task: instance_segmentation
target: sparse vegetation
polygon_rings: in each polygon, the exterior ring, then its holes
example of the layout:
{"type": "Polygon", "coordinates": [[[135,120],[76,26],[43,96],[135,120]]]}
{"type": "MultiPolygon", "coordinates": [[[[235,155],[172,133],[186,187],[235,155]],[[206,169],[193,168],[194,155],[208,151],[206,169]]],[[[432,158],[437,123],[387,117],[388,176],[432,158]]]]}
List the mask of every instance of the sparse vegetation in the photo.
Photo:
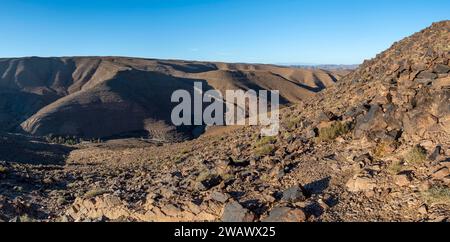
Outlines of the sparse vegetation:
{"type": "Polygon", "coordinates": [[[433,204],[443,204],[450,205],[450,188],[445,186],[440,185],[436,185],[432,187],[427,191],[423,193],[423,196],[426,201],[433,204]]]}
{"type": "Polygon", "coordinates": [[[19,217],[19,221],[22,223],[30,223],[35,222],[35,220],[31,218],[31,217],[26,214],[24,214],[19,217]]]}
{"type": "Polygon", "coordinates": [[[381,159],[392,154],[392,152],[396,150],[398,146],[398,143],[393,141],[380,141],[382,142],[378,143],[376,147],[374,148],[373,153],[374,157],[381,159]]]}
{"type": "Polygon", "coordinates": [[[180,164],[184,162],[189,156],[190,150],[186,149],[183,149],[182,151],[175,156],[174,155],[174,160],[173,160],[176,164],[180,164]]]}
{"type": "Polygon", "coordinates": [[[230,157],[229,159],[231,164],[235,165],[236,166],[244,166],[248,164],[249,162],[248,160],[238,159],[234,159],[230,157]]]}
{"type": "Polygon", "coordinates": [[[292,133],[288,132],[285,132],[283,135],[283,139],[289,142],[290,141],[294,138],[293,137],[292,133]]]}
{"type": "Polygon", "coordinates": [[[73,137],[68,136],[64,137],[60,136],[56,136],[51,134],[44,137],[47,142],[49,143],[67,145],[75,145],[79,143],[80,143],[80,139],[77,138],[72,136],[73,137]]]}
{"type": "Polygon", "coordinates": [[[262,157],[271,154],[275,149],[275,144],[277,140],[277,137],[273,136],[264,136],[266,137],[261,137],[256,143],[254,149],[254,155],[258,157],[262,157]]]}
{"type": "Polygon", "coordinates": [[[235,175],[228,173],[224,174],[221,175],[222,178],[225,182],[235,179],[235,175]]]}
{"type": "Polygon", "coordinates": [[[8,172],[8,168],[4,167],[5,166],[0,165],[0,174],[6,174],[8,172]]]}
{"type": "Polygon", "coordinates": [[[61,206],[67,203],[67,199],[64,197],[62,196],[57,199],[57,204],[61,206]]]}
{"type": "Polygon", "coordinates": [[[265,182],[270,182],[271,180],[271,178],[269,174],[265,173],[261,175],[260,179],[265,182]]]}
{"type": "Polygon", "coordinates": [[[296,118],[292,118],[288,120],[286,124],[286,128],[289,130],[291,130],[297,127],[297,126],[300,122],[302,120],[298,117],[294,117],[296,118]]]}
{"type": "Polygon", "coordinates": [[[275,150],[275,146],[273,145],[266,145],[259,147],[254,150],[254,154],[259,157],[262,157],[271,154],[275,150]]]}
{"type": "Polygon", "coordinates": [[[183,155],[187,154],[191,151],[189,150],[186,148],[187,149],[183,149],[181,152],[182,156],[183,155]]]}
{"type": "Polygon", "coordinates": [[[266,137],[261,137],[257,142],[255,145],[257,147],[266,146],[264,145],[273,144],[276,142],[277,138],[274,136],[264,136],[266,137]]]}
{"type": "Polygon", "coordinates": [[[319,133],[319,135],[317,139],[319,142],[324,141],[328,141],[333,140],[342,135],[346,134],[351,131],[351,123],[345,122],[335,122],[330,125],[330,126],[322,128],[320,128],[319,133]]]}
{"type": "Polygon", "coordinates": [[[393,174],[394,175],[398,174],[403,170],[404,166],[401,161],[396,161],[392,163],[387,167],[389,173],[393,174]]]}
{"type": "Polygon", "coordinates": [[[201,182],[212,178],[217,176],[217,174],[210,172],[212,171],[207,170],[203,170],[197,177],[196,180],[197,182],[201,182]]]}
{"type": "Polygon", "coordinates": [[[73,136],[68,136],[62,137],[64,136],[58,136],[51,134],[44,137],[44,139],[49,143],[56,144],[67,145],[71,146],[79,144],[83,142],[99,143],[103,143],[101,139],[94,139],[86,140],[73,136]]]}
{"type": "Polygon", "coordinates": [[[103,189],[97,188],[95,188],[85,193],[84,198],[87,199],[93,198],[99,196],[100,196],[107,193],[107,191],[103,189]]]}
{"type": "Polygon", "coordinates": [[[405,161],[411,164],[417,164],[422,162],[426,160],[427,158],[427,151],[422,147],[418,145],[411,149],[410,150],[404,157],[405,161]]]}

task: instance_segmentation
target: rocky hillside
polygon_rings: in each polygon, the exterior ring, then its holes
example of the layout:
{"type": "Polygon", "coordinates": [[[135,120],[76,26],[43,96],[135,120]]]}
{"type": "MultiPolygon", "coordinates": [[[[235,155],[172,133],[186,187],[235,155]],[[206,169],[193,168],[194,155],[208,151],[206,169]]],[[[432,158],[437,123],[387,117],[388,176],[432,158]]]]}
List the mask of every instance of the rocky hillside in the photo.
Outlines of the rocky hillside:
{"type": "MultiPolygon", "coordinates": [[[[93,221],[354,221],[449,221],[450,217],[450,44],[450,20],[438,23],[397,43],[344,78],[336,85],[297,105],[281,110],[282,122],[280,135],[273,137],[259,137],[259,127],[244,127],[182,143],[166,144],[151,143],[141,140],[119,140],[96,144],[83,144],[75,146],[65,156],[63,163],[42,164],[18,162],[12,157],[2,164],[0,208],[4,219],[26,220],[93,221]]],[[[58,157],[61,151],[58,147],[52,147],[50,157],[58,157]]],[[[40,141],[22,143],[31,151],[40,141]]],[[[9,138],[2,142],[13,142],[19,139],[9,138]]]]}
{"type": "Polygon", "coordinates": [[[74,136],[86,138],[103,138],[123,136],[151,137],[161,139],[177,140],[192,137],[192,128],[178,129],[170,123],[170,114],[174,105],[169,101],[173,90],[183,89],[193,92],[192,84],[196,81],[202,82],[205,90],[216,89],[221,91],[239,89],[280,90],[283,104],[297,103],[323,89],[333,85],[341,76],[342,72],[335,73],[319,70],[306,70],[265,65],[255,65],[155,60],[112,57],[38,58],[0,59],[0,126],[2,131],[22,131],[34,135],[42,136],[52,134],[58,136],[74,136]]]}

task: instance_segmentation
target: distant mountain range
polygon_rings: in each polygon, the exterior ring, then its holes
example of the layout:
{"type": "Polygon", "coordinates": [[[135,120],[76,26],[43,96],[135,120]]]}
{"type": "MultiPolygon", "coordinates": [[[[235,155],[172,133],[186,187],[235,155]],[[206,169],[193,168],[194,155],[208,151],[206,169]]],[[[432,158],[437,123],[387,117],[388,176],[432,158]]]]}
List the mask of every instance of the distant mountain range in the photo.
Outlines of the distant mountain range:
{"type": "Polygon", "coordinates": [[[313,69],[332,70],[354,70],[358,68],[359,66],[359,64],[348,65],[334,64],[291,64],[287,63],[289,64],[281,64],[279,65],[285,66],[298,68],[307,69],[313,69]]]}

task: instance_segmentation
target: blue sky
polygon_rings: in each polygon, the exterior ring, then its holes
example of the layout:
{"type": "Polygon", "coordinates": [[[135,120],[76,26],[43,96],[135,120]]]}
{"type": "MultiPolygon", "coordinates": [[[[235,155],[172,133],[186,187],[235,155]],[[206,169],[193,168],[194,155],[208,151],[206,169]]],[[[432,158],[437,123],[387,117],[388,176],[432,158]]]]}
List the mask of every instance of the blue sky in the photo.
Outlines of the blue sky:
{"type": "Polygon", "coordinates": [[[389,47],[393,42],[429,26],[432,22],[450,19],[450,1],[444,0],[271,0],[120,0],[8,0],[0,2],[0,57],[43,56],[74,56],[111,55],[156,58],[163,58],[236,62],[271,63],[351,64],[358,63],[389,47]]]}

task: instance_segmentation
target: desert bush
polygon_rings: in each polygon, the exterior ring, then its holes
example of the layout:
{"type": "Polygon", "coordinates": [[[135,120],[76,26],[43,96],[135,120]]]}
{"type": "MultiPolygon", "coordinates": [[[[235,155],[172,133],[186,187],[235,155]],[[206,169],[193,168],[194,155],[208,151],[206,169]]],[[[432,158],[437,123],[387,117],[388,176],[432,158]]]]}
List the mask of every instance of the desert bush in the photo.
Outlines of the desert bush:
{"type": "Polygon", "coordinates": [[[398,146],[398,143],[394,141],[382,141],[377,144],[378,145],[374,148],[373,153],[374,157],[379,158],[383,158],[387,156],[392,154],[392,152],[396,150],[398,146]]]}
{"type": "Polygon", "coordinates": [[[435,204],[445,204],[450,205],[450,188],[445,186],[439,185],[435,185],[425,192],[423,194],[424,197],[427,202],[435,204]]]}
{"type": "Polygon", "coordinates": [[[210,170],[204,169],[206,170],[201,171],[197,177],[196,180],[197,182],[201,182],[207,180],[208,180],[216,176],[217,176],[217,174],[213,172],[210,171],[210,170]]]}
{"type": "Polygon", "coordinates": [[[93,188],[95,189],[89,190],[89,191],[85,193],[84,198],[87,199],[93,198],[107,193],[107,191],[103,189],[97,188],[93,188]]]}
{"type": "Polygon", "coordinates": [[[230,173],[225,173],[227,174],[222,174],[221,176],[222,178],[225,182],[235,179],[235,175],[230,173]]]}
{"type": "Polygon", "coordinates": [[[288,142],[292,141],[294,136],[293,135],[293,134],[289,132],[285,132],[283,135],[283,140],[284,140],[288,142]]]}
{"type": "Polygon", "coordinates": [[[275,149],[275,146],[273,145],[268,145],[270,144],[266,145],[265,145],[258,147],[254,150],[254,154],[258,157],[262,157],[267,155],[272,154],[275,149]]]}
{"type": "Polygon", "coordinates": [[[427,156],[427,151],[422,147],[418,145],[409,150],[409,152],[404,156],[405,161],[411,164],[415,164],[420,163],[426,160],[427,156]]]}
{"type": "Polygon", "coordinates": [[[186,148],[186,149],[181,150],[180,154],[183,155],[190,153],[190,150],[186,148]]]}
{"type": "Polygon", "coordinates": [[[401,161],[396,161],[392,163],[387,167],[388,172],[394,175],[398,174],[403,170],[404,166],[401,161]]]}
{"type": "Polygon", "coordinates": [[[263,136],[265,137],[261,137],[256,143],[255,146],[258,147],[270,144],[274,144],[276,142],[277,138],[274,136],[263,136]]]}
{"type": "Polygon", "coordinates": [[[0,174],[6,174],[8,172],[8,168],[4,167],[5,166],[0,165],[0,174]]]}
{"type": "Polygon", "coordinates": [[[346,134],[351,131],[351,124],[346,122],[335,122],[330,125],[331,126],[320,128],[319,131],[318,141],[328,141],[333,140],[342,135],[346,134]]]}
{"type": "Polygon", "coordinates": [[[65,145],[75,145],[80,143],[81,141],[82,140],[74,136],[70,137],[72,136],[61,137],[63,136],[56,136],[51,134],[44,137],[44,139],[49,143],[65,145]]]}
{"type": "Polygon", "coordinates": [[[26,214],[24,214],[19,217],[19,221],[22,223],[31,223],[36,222],[35,220],[28,215],[26,214]]]}
{"type": "Polygon", "coordinates": [[[261,137],[256,143],[254,148],[254,155],[258,157],[260,157],[265,156],[270,154],[275,150],[275,146],[272,144],[276,143],[277,139],[276,137],[272,136],[264,136],[266,137],[261,137]]]}
{"type": "Polygon", "coordinates": [[[301,121],[301,119],[297,117],[298,118],[293,118],[289,119],[286,123],[286,128],[289,130],[291,130],[297,127],[297,126],[301,121]]]}

